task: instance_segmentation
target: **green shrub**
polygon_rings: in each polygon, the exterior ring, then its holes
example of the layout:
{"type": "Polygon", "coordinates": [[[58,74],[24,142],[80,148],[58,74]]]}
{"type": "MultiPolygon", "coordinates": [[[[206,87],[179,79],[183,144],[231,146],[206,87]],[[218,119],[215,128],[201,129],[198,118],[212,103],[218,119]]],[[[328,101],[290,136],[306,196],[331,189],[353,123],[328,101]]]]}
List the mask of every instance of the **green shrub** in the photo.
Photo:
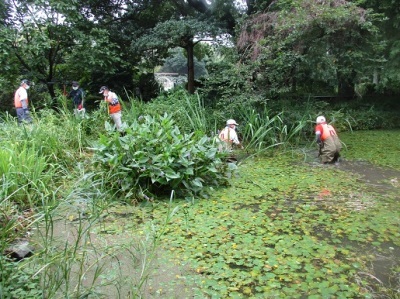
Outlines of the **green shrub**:
{"type": "Polygon", "coordinates": [[[219,152],[216,144],[207,137],[193,134],[182,134],[170,116],[146,116],[132,123],[126,130],[122,137],[116,132],[101,136],[99,143],[95,148],[94,162],[102,169],[103,173],[108,179],[112,188],[123,192],[128,198],[142,190],[159,194],[173,190],[184,195],[205,195],[207,187],[220,185],[227,182],[227,174],[235,168],[232,164],[225,164],[224,159],[225,154],[219,152]]]}
{"type": "Polygon", "coordinates": [[[34,277],[34,271],[28,268],[20,267],[19,263],[14,262],[3,256],[0,256],[0,298],[9,299],[13,299],[22,298],[31,299],[42,298],[43,296],[41,291],[40,280],[38,276],[34,277]]]}

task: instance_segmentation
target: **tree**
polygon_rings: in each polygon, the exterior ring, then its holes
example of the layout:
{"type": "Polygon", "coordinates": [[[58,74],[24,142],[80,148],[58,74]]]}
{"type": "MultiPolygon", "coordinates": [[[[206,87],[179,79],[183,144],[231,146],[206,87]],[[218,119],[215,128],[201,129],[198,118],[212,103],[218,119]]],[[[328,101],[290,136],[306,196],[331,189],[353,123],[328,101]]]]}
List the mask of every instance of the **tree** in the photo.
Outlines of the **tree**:
{"type": "Polygon", "coordinates": [[[381,46],[379,52],[380,56],[380,60],[374,64],[374,69],[373,76],[370,76],[375,86],[381,85],[387,90],[394,90],[398,92],[400,91],[400,75],[399,71],[400,65],[400,7],[397,1],[387,0],[365,0],[360,2],[360,4],[363,8],[372,10],[380,16],[381,22],[377,24],[380,30],[379,42],[381,46]]]}
{"type": "Polygon", "coordinates": [[[0,58],[0,63],[4,69],[11,70],[6,75],[8,82],[14,85],[16,80],[22,76],[44,85],[53,99],[56,95],[57,84],[78,79],[92,90],[97,89],[100,84],[106,84],[116,88],[136,89],[134,85],[144,81],[139,78],[147,74],[167,56],[169,48],[179,46],[187,50],[189,89],[193,92],[193,52],[200,39],[209,38],[216,29],[223,28],[222,32],[234,32],[236,11],[232,1],[220,0],[209,1],[203,0],[167,0],[163,1],[145,0],[130,1],[126,0],[85,0],[77,2],[73,0],[17,0],[10,2],[3,2],[6,7],[0,17],[2,24],[0,31],[0,38],[3,54],[0,58]],[[174,37],[175,44],[170,43],[170,38],[165,44],[160,40],[157,46],[143,52],[136,41],[145,40],[144,36],[164,35],[160,33],[154,34],[156,26],[161,30],[170,26],[171,22],[182,23],[173,32],[177,34],[182,33],[182,37],[174,37]],[[189,27],[185,28],[185,21],[189,27]]]}
{"type": "MultiPolygon", "coordinates": [[[[194,48],[200,41],[213,39],[215,41],[218,36],[224,34],[235,34],[236,18],[239,13],[232,1],[220,0],[209,1],[201,0],[182,1],[176,0],[174,1],[163,1],[164,4],[169,3],[176,13],[171,14],[169,19],[163,21],[158,18],[159,22],[150,30],[142,35],[139,40],[133,43],[135,50],[142,49],[147,53],[148,60],[153,66],[159,64],[168,54],[168,49],[178,47],[185,49],[187,58],[188,78],[188,92],[194,93],[194,48]]],[[[164,18],[166,14],[161,15],[164,18]]]]}
{"type": "MultiPolygon", "coordinates": [[[[166,59],[164,64],[159,71],[165,73],[177,73],[181,75],[187,75],[187,59],[181,49],[172,52],[173,55],[166,59]]],[[[202,76],[206,75],[207,72],[205,68],[204,62],[200,62],[194,54],[194,63],[195,77],[196,79],[202,76]]]]}
{"type": "Polygon", "coordinates": [[[210,31],[209,23],[196,20],[197,19],[184,19],[182,20],[170,20],[156,25],[151,31],[151,33],[143,37],[139,42],[140,47],[152,52],[153,60],[160,52],[163,56],[158,58],[161,59],[165,54],[165,50],[176,47],[180,47],[186,50],[187,56],[188,89],[189,93],[194,93],[194,48],[200,41],[208,39],[212,36],[215,36],[215,32],[210,31]],[[158,49],[164,49],[164,51],[158,51],[158,49]]]}
{"type": "Polygon", "coordinates": [[[20,75],[44,84],[46,85],[51,96],[55,97],[54,85],[52,84],[57,72],[57,66],[61,63],[64,52],[74,44],[72,31],[65,23],[65,18],[58,12],[51,7],[42,2],[13,1],[7,4],[11,12],[5,20],[6,27],[2,28],[1,42],[4,48],[1,63],[3,68],[10,68],[9,61],[18,61],[20,68],[20,75]]]}
{"type": "Polygon", "coordinates": [[[251,16],[241,30],[237,44],[242,54],[242,60],[250,59],[253,61],[255,78],[263,86],[267,85],[271,94],[294,91],[301,87],[303,91],[311,91],[307,86],[313,86],[323,83],[331,87],[331,92],[338,88],[339,95],[354,95],[354,84],[357,80],[359,75],[366,71],[366,67],[371,64],[369,60],[373,49],[371,42],[376,32],[376,27],[372,24],[373,16],[363,9],[352,3],[342,0],[321,1],[317,0],[274,1],[269,10],[251,16]]]}
{"type": "MultiPolygon", "coordinates": [[[[104,60],[104,54],[112,50],[108,38],[109,34],[103,30],[93,28],[88,21],[81,16],[73,1],[41,1],[37,0],[29,1],[16,0],[6,4],[10,12],[4,19],[5,26],[1,28],[0,38],[3,46],[3,54],[0,59],[0,63],[3,69],[15,68],[5,75],[9,82],[15,81],[16,77],[23,77],[28,78],[36,83],[43,84],[47,89],[52,99],[56,98],[56,83],[63,83],[67,80],[76,80],[74,76],[72,79],[70,69],[77,68],[77,74],[91,64],[97,68],[101,66],[110,68],[115,58],[104,60]]],[[[53,101],[53,108],[57,105],[57,101],[53,101]]]]}

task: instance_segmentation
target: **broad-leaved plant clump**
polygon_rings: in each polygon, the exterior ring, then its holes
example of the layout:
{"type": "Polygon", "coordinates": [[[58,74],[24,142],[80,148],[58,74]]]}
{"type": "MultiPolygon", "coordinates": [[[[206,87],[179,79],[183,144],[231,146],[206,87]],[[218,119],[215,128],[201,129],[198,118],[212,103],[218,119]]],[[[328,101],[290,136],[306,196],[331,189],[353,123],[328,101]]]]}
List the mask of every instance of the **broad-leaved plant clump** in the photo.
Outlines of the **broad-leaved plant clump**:
{"type": "Polygon", "coordinates": [[[24,268],[14,261],[4,256],[0,256],[0,298],[25,298],[29,299],[38,298],[44,298],[41,290],[40,285],[39,277],[34,275],[34,270],[27,267],[24,268]]]}
{"type": "Polygon", "coordinates": [[[127,198],[127,199],[144,190],[153,194],[164,194],[173,190],[184,196],[201,195],[206,195],[210,187],[227,183],[228,177],[237,166],[225,162],[226,154],[218,151],[218,146],[213,139],[203,135],[182,133],[175,124],[171,116],[166,115],[153,117],[146,115],[125,128],[125,134],[119,134],[111,131],[107,134],[100,137],[98,144],[95,148],[94,163],[101,168],[103,176],[111,177],[110,188],[120,190],[127,198]]]}

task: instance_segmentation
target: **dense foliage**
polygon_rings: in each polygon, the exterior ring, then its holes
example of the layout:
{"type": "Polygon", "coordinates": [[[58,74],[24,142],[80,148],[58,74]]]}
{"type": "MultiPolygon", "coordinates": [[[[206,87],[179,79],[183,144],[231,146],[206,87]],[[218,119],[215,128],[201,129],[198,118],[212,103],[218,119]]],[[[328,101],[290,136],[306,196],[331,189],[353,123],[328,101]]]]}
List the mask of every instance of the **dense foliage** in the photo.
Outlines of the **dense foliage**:
{"type": "Polygon", "coordinates": [[[0,3],[0,64],[2,71],[0,82],[0,298],[79,298],[120,297],[128,298],[175,297],[178,288],[183,297],[239,298],[243,297],[340,298],[397,298],[399,294],[399,216],[398,206],[399,130],[383,131],[400,127],[398,96],[400,92],[399,51],[400,5],[394,0],[256,0],[238,1],[216,0],[115,1],[35,0],[7,0],[0,3]],[[314,127],[317,115],[323,115],[336,127],[343,144],[344,166],[323,167],[316,163],[314,127]],[[18,125],[13,108],[13,92],[25,77],[33,82],[28,92],[33,124],[18,125]],[[98,90],[101,85],[108,85],[121,98],[123,129],[115,132],[98,90]],[[221,153],[215,136],[230,117],[239,123],[237,131],[244,148],[221,153]],[[165,92],[154,78],[155,69],[188,74],[187,83],[165,92]],[[85,91],[86,115],[75,117],[68,94],[72,80],[78,80],[85,91]],[[11,254],[21,241],[30,243],[34,249],[30,258],[14,259],[11,254]],[[375,181],[366,180],[345,166],[359,167],[366,172],[376,174],[375,181]],[[155,284],[154,268],[165,281],[155,284]]]}
{"type": "Polygon", "coordinates": [[[346,1],[342,0],[318,1],[249,1],[245,3],[220,0],[208,1],[151,1],[143,0],[131,2],[119,1],[88,2],[54,1],[48,2],[19,0],[4,3],[4,12],[1,16],[0,38],[3,46],[0,62],[4,71],[1,80],[0,106],[2,110],[10,110],[12,94],[22,78],[28,78],[37,85],[29,91],[36,108],[43,108],[43,98],[53,107],[58,106],[57,95],[65,91],[72,80],[78,80],[90,94],[98,90],[99,86],[107,84],[126,99],[125,90],[146,100],[154,99],[159,91],[152,74],[155,67],[161,67],[175,46],[185,49],[188,80],[187,88],[192,92],[199,87],[207,92],[207,100],[216,105],[225,105],[228,98],[241,95],[241,101],[258,101],[262,98],[274,99],[288,93],[299,95],[336,95],[350,97],[377,94],[398,94],[399,79],[396,64],[399,55],[397,39],[400,12],[393,1],[346,1]],[[194,56],[203,47],[208,47],[205,55],[197,55],[207,67],[201,86],[196,86],[194,56]],[[208,41],[200,46],[201,39],[208,41]]]}
{"type": "MultiPolygon", "coordinates": [[[[319,295],[340,292],[345,296],[353,296],[356,292],[390,294],[391,286],[379,287],[359,276],[361,272],[369,273],[368,265],[370,255],[357,257],[341,238],[357,242],[354,248],[364,247],[365,240],[372,240],[376,247],[393,238],[393,231],[385,227],[397,227],[388,220],[396,221],[395,217],[364,218],[362,213],[352,213],[352,205],[345,211],[346,198],[353,198],[356,207],[361,200],[360,185],[356,178],[340,172],[324,173],[330,184],[320,192],[320,167],[298,166],[309,146],[314,146],[312,128],[315,117],[322,112],[339,128],[345,144],[344,157],[350,159],[363,158],[380,164],[397,167],[395,153],[393,157],[384,150],[397,152],[396,132],[374,134],[343,132],[352,128],[374,128],[381,114],[387,126],[396,119],[384,109],[383,101],[377,108],[343,106],[309,100],[306,104],[294,101],[268,102],[251,106],[247,102],[232,111],[230,106],[218,113],[205,104],[200,95],[190,95],[181,90],[162,96],[149,104],[134,100],[123,105],[124,131],[116,132],[107,120],[106,107],[102,105],[98,111],[88,112],[85,118],[75,117],[61,95],[58,100],[66,110],[58,112],[47,108],[33,114],[34,124],[19,127],[14,118],[4,114],[1,124],[0,155],[1,167],[0,236],[2,253],[21,238],[35,243],[35,255],[17,263],[13,260],[3,258],[0,269],[0,287],[5,296],[35,297],[39,294],[52,298],[102,293],[111,285],[116,285],[118,292],[138,297],[146,291],[145,282],[151,273],[155,252],[162,245],[170,257],[186,259],[189,267],[197,273],[195,277],[188,276],[187,282],[197,283],[199,276],[202,281],[194,288],[202,295],[260,295],[265,293],[294,295],[298,294],[319,295]],[[238,133],[246,149],[234,152],[241,162],[236,166],[224,162],[227,155],[219,152],[214,140],[216,129],[224,126],[227,110],[240,122],[238,133]],[[365,152],[365,143],[372,145],[379,136],[394,141],[388,146],[370,146],[375,150],[372,155],[365,152]],[[122,270],[120,256],[131,269],[144,269],[140,273],[122,270]],[[328,205],[319,204],[319,196],[334,196],[328,205]],[[177,198],[177,208],[165,203],[165,197],[177,198]],[[327,283],[317,279],[330,272],[327,283]],[[308,205],[297,204],[305,195],[308,205]],[[326,217],[336,217],[336,222],[328,223],[326,217]],[[325,232],[336,237],[332,240],[325,238],[325,232]],[[314,228],[324,224],[324,233],[314,228]],[[207,247],[197,246],[207,239],[207,247]],[[206,195],[209,199],[200,201],[200,195],[206,195]],[[278,154],[286,151],[291,158],[278,154]],[[249,242],[253,249],[246,252],[249,242]],[[317,197],[315,206],[311,199],[317,197]],[[86,277],[92,277],[90,285],[86,277]]],[[[388,213],[375,200],[376,208],[367,213],[388,213]]],[[[362,202],[370,203],[369,190],[363,190],[362,202]]],[[[383,199],[389,206],[392,199],[383,199]]]]}
{"type": "Polygon", "coordinates": [[[124,193],[128,200],[139,192],[161,193],[165,192],[169,193],[174,190],[184,196],[192,196],[206,193],[206,187],[216,186],[227,183],[228,174],[235,169],[235,165],[224,162],[225,153],[219,153],[216,140],[200,135],[181,133],[170,116],[165,115],[160,117],[144,116],[126,128],[123,137],[117,133],[101,136],[98,146],[94,148],[95,152],[94,161],[104,171],[109,173],[109,183],[111,187],[124,193]]]}

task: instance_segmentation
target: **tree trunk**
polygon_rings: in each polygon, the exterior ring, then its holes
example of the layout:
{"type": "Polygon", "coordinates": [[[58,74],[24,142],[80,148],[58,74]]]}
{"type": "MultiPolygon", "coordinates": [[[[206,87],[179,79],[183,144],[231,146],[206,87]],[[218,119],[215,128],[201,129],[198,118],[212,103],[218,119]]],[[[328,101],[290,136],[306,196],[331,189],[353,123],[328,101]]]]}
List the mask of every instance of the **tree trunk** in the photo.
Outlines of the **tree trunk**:
{"type": "Polygon", "coordinates": [[[377,85],[379,82],[379,74],[377,70],[375,69],[373,73],[373,83],[377,85]]]}
{"type": "Polygon", "coordinates": [[[252,15],[255,11],[255,0],[246,0],[247,10],[247,15],[252,15]]]}
{"type": "Polygon", "coordinates": [[[188,76],[187,74],[188,85],[187,89],[190,94],[194,94],[195,89],[194,84],[194,44],[195,43],[191,42],[189,43],[188,43],[186,48],[187,52],[187,60],[188,76]]]}
{"type": "Polygon", "coordinates": [[[50,85],[48,82],[47,87],[52,100],[52,109],[56,109],[59,108],[58,105],[58,103],[56,99],[56,96],[54,88],[54,84],[50,83],[50,85]]]}

